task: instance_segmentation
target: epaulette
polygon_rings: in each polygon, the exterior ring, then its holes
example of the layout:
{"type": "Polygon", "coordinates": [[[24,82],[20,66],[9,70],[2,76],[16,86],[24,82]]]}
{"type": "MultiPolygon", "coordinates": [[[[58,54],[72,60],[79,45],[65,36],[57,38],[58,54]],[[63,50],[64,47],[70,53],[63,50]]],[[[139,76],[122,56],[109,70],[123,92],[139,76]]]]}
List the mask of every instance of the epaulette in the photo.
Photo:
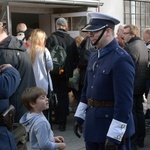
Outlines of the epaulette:
{"type": "Polygon", "coordinates": [[[116,47],[115,51],[120,55],[122,55],[126,54],[126,51],[119,47],[116,47]]]}

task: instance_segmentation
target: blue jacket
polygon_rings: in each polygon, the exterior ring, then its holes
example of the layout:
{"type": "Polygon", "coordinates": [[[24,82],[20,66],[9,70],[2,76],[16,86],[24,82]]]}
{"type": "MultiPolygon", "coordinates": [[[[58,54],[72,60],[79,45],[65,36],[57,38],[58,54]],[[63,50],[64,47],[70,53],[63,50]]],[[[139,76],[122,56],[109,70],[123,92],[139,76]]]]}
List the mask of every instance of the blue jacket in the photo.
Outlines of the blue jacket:
{"type": "MultiPolygon", "coordinates": [[[[1,113],[6,110],[9,106],[9,97],[14,93],[20,82],[20,75],[18,71],[14,68],[12,67],[8,67],[10,68],[6,68],[1,74],[0,72],[0,113],[1,113]]],[[[7,127],[3,126],[0,125],[0,138],[1,136],[0,143],[0,150],[17,150],[17,148],[14,139],[13,134],[9,131],[8,131],[7,127]]]]}
{"type": "Polygon", "coordinates": [[[21,80],[19,72],[14,68],[13,67],[9,67],[7,68],[1,73],[0,74],[0,112],[2,112],[9,107],[9,100],[8,100],[10,96],[14,93],[20,82],[20,78],[21,80]]]}
{"type": "Polygon", "coordinates": [[[133,99],[134,73],[135,75],[134,63],[132,59],[127,52],[120,47],[115,39],[114,40],[104,47],[104,48],[97,50],[97,52],[91,54],[88,65],[86,73],[84,85],[80,103],[79,104],[75,116],[76,121],[84,120],[84,135],[85,141],[96,142],[105,142],[106,137],[113,139],[116,143],[120,143],[124,135],[129,138],[134,132],[134,126],[132,112],[133,99]],[[114,107],[94,107],[88,106],[87,101],[90,98],[99,101],[114,101],[114,107]]]}
{"type": "Polygon", "coordinates": [[[56,150],[58,146],[57,147],[57,143],[55,143],[53,131],[51,130],[51,126],[49,122],[47,120],[43,114],[44,113],[34,113],[26,112],[21,118],[19,122],[25,127],[27,133],[28,131],[29,135],[30,150],[36,149],[37,150],[56,150]]]}

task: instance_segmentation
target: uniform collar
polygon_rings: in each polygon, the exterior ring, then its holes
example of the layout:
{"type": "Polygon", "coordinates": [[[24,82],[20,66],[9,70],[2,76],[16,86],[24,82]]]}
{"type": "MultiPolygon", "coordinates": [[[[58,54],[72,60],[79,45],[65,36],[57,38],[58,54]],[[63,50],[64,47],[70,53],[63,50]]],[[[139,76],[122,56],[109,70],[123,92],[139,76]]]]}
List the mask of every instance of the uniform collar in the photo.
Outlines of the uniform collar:
{"type": "Polygon", "coordinates": [[[98,50],[98,58],[100,58],[104,56],[112,51],[117,47],[119,46],[115,38],[109,43],[109,44],[102,48],[98,50]]]}

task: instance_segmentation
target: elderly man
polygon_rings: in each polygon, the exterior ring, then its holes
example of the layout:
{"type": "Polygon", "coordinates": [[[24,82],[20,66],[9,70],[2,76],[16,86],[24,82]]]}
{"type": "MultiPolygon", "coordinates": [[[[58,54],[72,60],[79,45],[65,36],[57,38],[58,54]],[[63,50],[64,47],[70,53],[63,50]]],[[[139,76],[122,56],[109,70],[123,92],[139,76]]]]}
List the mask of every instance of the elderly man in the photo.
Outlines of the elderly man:
{"type": "Polygon", "coordinates": [[[25,23],[19,23],[16,28],[17,36],[16,35],[17,39],[18,39],[22,41],[26,41],[25,36],[25,32],[27,29],[27,27],[25,23]]]}
{"type": "Polygon", "coordinates": [[[148,49],[148,65],[147,74],[147,78],[148,78],[146,86],[146,90],[145,94],[147,99],[146,107],[147,111],[146,109],[145,120],[146,118],[145,123],[147,127],[150,127],[150,90],[149,92],[150,86],[150,28],[145,28],[142,34],[143,40],[145,43],[148,49]]]}
{"type": "Polygon", "coordinates": [[[119,20],[115,18],[108,15],[96,12],[87,13],[90,18],[90,22],[81,31],[88,31],[92,42],[92,44],[96,46],[97,51],[91,54],[88,64],[83,88],[80,102],[76,111],[75,116],[76,123],[75,124],[74,131],[76,135],[80,136],[78,132],[81,131],[83,122],[84,122],[83,128],[83,132],[85,140],[86,146],[86,150],[131,150],[130,142],[130,138],[134,133],[134,126],[132,113],[133,99],[133,94],[134,72],[134,64],[132,59],[129,54],[122,49],[119,45],[114,36],[114,28],[116,24],[119,24],[119,20]]]}
{"type": "Polygon", "coordinates": [[[124,30],[124,26],[122,25],[120,25],[117,30],[117,34],[116,32],[117,37],[116,38],[119,44],[123,49],[124,46],[124,42],[122,37],[123,35],[124,30]]]}

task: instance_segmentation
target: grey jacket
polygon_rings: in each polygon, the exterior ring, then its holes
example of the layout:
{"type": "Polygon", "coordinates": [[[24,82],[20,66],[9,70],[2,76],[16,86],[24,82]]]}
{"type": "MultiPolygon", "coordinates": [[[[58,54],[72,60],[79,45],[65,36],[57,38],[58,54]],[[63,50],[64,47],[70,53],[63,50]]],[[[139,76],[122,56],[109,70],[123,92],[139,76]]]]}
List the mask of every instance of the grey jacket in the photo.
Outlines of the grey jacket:
{"type": "Polygon", "coordinates": [[[147,78],[146,80],[145,72],[147,68],[148,58],[148,51],[146,46],[143,41],[139,38],[132,38],[127,44],[124,48],[131,56],[134,61],[135,65],[135,72],[134,89],[134,95],[139,94],[144,94],[146,85],[147,78]]]}
{"type": "Polygon", "coordinates": [[[14,105],[16,109],[15,120],[15,122],[18,122],[22,115],[27,111],[23,105],[21,100],[21,96],[24,90],[28,87],[32,87],[36,86],[35,81],[32,65],[28,54],[26,50],[26,48],[23,42],[17,39],[16,37],[12,36],[8,36],[4,41],[0,43],[0,65],[5,63],[9,63],[19,71],[21,78],[20,84],[14,94],[10,97],[9,102],[10,100],[10,104],[14,105]]]}

